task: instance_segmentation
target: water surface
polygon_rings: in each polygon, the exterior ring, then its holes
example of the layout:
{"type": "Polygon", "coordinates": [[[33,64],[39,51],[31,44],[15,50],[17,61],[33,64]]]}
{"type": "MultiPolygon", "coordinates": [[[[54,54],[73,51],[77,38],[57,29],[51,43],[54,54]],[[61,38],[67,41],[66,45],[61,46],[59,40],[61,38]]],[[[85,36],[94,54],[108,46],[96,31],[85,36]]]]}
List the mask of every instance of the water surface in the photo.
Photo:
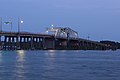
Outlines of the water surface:
{"type": "Polygon", "coordinates": [[[93,51],[71,50],[66,51],[64,50],[58,50],[32,51],[26,51],[20,50],[18,51],[0,51],[0,80],[120,80],[120,50],[114,51],[93,51]]]}

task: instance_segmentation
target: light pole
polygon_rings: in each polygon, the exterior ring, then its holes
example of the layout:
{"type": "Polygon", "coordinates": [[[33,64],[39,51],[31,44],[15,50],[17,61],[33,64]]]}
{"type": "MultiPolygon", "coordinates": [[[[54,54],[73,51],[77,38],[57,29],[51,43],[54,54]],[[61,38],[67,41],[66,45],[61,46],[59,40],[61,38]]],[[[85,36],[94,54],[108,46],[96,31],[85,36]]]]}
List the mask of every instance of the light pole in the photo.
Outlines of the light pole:
{"type": "Polygon", "coordinates": [[[12,32],[12,22],[10,22],[11,26],[11,34],[12,32]]]}
{"type": "Polygon", "coordinates": [[[21,25],[23,22],[24,21],[20,20],[19,16],[18,19],[18,33],[20,33],[20,29],[21,25]]]}
{"type": "Polygon", "coordinates": [[[0,32],[2,32],[2,16],[0,19],[0,32]]]}
{"type": "Polygon", "coordinates": [[[11,31],[10,31],[12,34],[13,23],[12,22],[13,18],[12,17],[8,23],[9,25],[10,23],[11,31]]]}
{"type": "Polygon", "coordinates": [[[87,38],[89,39],[87,40],[90,40],[90,36],[89,33],[87,38]]]}
{"type": "Polygon", "coordinates": [[[18,19],[18,34],[20,31],[20,25],[19,16],[18,19]]]}

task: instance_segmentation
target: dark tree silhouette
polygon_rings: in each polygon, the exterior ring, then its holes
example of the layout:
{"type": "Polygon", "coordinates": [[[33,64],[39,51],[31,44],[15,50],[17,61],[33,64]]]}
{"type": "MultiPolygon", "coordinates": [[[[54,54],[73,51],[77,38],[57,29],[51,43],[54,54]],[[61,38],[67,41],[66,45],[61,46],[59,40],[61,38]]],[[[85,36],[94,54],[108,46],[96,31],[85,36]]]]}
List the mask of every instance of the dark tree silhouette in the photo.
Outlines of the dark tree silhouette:
{"type": "Polygon", "coordinates": [[[119,42],[111,41],[100,41],[100,43],[106,44],[111,46],[117,49],[120,49],[120,43],[119,42]]]}

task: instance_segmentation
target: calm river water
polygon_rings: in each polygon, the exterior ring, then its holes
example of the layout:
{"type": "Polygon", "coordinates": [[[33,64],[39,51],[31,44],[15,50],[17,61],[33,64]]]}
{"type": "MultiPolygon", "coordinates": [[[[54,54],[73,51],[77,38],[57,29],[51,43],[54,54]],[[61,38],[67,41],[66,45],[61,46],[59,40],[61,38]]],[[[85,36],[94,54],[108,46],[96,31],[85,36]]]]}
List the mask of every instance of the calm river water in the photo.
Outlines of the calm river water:
{"type": "Polygon", "coordinates": [[[76,51],[72,50],[67,51],[61,50],[35,51],[27,51],[20,50],[16,51],[0,51],[0,80],[120,80],[120,50],[114,51],[84,51],[80,50],[76,51]]]}

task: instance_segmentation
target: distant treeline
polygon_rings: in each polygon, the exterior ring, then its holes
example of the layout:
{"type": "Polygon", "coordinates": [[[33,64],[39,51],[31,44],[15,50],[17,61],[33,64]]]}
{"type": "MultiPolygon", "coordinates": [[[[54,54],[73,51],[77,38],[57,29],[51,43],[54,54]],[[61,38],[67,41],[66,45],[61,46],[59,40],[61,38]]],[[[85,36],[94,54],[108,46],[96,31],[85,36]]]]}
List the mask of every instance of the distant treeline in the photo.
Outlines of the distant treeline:
{"type": "Polygon", "coordinates": [[[106,44],[111,46],[117,49],[120,49],[120,43],[119,42],[111,41],[100,41],[100,43],[106,44]]]}

